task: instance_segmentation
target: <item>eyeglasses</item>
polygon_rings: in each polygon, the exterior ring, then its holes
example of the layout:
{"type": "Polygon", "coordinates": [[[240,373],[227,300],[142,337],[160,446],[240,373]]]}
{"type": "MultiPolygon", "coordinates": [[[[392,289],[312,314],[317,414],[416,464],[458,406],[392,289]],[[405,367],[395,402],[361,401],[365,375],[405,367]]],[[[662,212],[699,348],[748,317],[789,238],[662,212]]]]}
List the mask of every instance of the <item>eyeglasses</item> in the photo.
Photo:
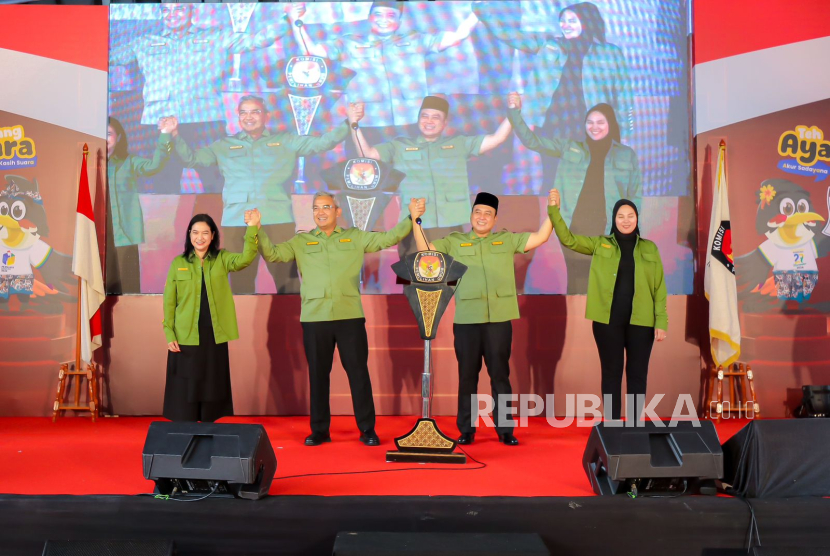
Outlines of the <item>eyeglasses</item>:
{"type": "Polygon", "coordinates": [[[260,109],[257,109],[253,110],[242,110],[238,111],[238,115],[242,117],[244,117],[250,115],[255,115],[257,116],[262,115],[263,111],[260,109]]]}
{"type": "Polygon", "coordinates": [[[334,209],[337,207],[334,205],[330,205],[326,204],[328,205],[317,206],[313,206],[312,211],[313,209],[313,212],[325,211],[334,209]]]}

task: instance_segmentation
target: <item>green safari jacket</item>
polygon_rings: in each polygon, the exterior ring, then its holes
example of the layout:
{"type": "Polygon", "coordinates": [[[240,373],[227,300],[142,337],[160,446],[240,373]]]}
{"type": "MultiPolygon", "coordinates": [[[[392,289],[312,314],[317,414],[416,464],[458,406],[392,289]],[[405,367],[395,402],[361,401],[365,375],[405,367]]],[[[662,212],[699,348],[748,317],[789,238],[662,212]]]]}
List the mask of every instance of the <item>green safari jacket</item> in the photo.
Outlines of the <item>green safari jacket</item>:
{"type": "Polygon", "coordinates": [[[360,274],[365,254],[379,251],[397,244],[413,230],[411,218],[407,217],[387,232],[367,232],[355,227],[347,228],[336,227],[329,237],[319,227],[309,232],[301,232],[285,242],[273,244],[264,232],[260,230],[260,248],[266,261],[273,262],[285,262],[296,261],[302,280],[300,293],[301,299],[300,322],[317,322],[364,318],[360,294],[360,274]]]}
{"type": "Polygon", "coordinates": [[[257,257],[257,244],[258,228],[250,225],[246,231],[243,253],[232,253],[223,249],[214,257],[207,255],[202,266],[199,258],[194,253],[193,260],[189,261],[180,255],[172,261],[165,285],[163,297],[164,316],[163,325],[168,344],[176,340],[180,345],[199,345],[198,323],[200,310],[202,275],[203,270],[216,344],[238,339],[238,330],[234,303],[228,278],[229,273],[247,268],[257,257]]]}
{"type": "MultiPolygon", "coordinates": [[[[563,246],[582,254],[592,255],[587,295],[586,318],[604,324],[609,324],[614,289],[621,255],[620,249],[613,235],[597,236],[587,236],[575,235],[571,233],[561,215],[558,207],[548,206],[548,213],[557,236],[563,246]]],[[[667,294],[662,263],[657,246],[654,242],[639,237],[633,252],[635,266],[635,285],[630,324],[668,330],[667,301],[667,294]]]]}

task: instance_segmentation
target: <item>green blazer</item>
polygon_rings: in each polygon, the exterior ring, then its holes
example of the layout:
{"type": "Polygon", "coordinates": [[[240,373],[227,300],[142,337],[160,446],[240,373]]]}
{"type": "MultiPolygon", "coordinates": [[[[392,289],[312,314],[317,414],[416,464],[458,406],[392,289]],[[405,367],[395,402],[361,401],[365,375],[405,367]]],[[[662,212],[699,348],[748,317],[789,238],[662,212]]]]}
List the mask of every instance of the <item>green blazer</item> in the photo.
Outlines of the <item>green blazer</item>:
{"type": "Polygon", "coordinates": [[[228,277],[229,273],[247,268],[257,257],[257,227],[249,226],[246,231],[243,253],[232,253],[222,249],[216,257],[206,256],[203,266],[198,256],[194,255],[191,261],[180,255],[172,260],[163,294],[164,319],[163,325],[167,343],[176,341],[181,345],[199,345],[199,335],[198,324],[201,296],[202,274],[207,288],[211,319],[216,343],[222,343],[238,339],[238,332],[235,307],[228,277]]]}
{"type": "Polygon", "coordinates": [[[137,178],[157,174],[164,168],[169,159],[169,154],[172,148],[170,134],[160,134],[152,159],[147,159],[131,155],[123,159],[113,156],[109,159],[107,165],[109,206],[115,246],[120,247],[140,244],[145,242],[143,217],[136,180],[137,178]]]}
{"type": "MultiPolygon", "coordinates": [[[[592,256],[589,278],[586,312],[586,318],[605,324],[609,323],[614,289],[621,255],[620,249],[613,235],[599,236],[584,236],[572,234],[562,217],[558,207],[548,206],[548,214],[553,224],[554,230],[562,245],[574,251],[592,256]]],[[[652,327],[668,331],[667,294],[662,263],[656,243],[639,237],[633,252],[635,266],[635,287],[630,324],[652,327]]]]}

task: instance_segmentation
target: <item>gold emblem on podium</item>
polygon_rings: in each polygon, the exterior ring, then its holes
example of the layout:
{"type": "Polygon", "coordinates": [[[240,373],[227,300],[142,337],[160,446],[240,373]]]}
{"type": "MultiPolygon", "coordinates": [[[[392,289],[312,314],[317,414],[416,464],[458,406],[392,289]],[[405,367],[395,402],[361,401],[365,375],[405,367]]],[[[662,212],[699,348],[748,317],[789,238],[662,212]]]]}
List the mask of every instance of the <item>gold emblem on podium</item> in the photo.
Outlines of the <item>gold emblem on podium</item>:
{"type": "Polygon", "coordinates": [[[433,291],[427,291],[420,289],[416,289],[421,310],[423,317],[424,325],[426,333],[429,337],[431,335],[436,313],[442,292],[441,290],[433,291]]]}

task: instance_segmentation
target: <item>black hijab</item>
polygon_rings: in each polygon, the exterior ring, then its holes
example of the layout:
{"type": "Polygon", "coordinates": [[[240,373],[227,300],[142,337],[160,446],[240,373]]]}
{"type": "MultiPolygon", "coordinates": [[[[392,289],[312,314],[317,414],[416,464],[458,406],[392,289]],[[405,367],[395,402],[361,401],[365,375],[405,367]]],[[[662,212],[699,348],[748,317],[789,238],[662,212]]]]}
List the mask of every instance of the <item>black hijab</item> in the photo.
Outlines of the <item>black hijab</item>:
{"type": "Polygon", "coordinates": [[[621,240],[633,239],[640,236],[639,223],[639,214],[637,206],[631,201],[627,199],[620,199],[614,205],[612,213],[612,220],[611,231],[617,240],[621,240]],[[633,208],[638,219],[638,223],[633,232],[624,235],[616,226],[616,217],[617,213],[622,206],[629,206],[633,208]]]}
{"type": "Polygon", "coordinates": [[[588,42],[606,43],[606,34],[605,23],[597,6],[589,2],[581,2],[564,7],[560,12],[560,19],[562,11],[572,11],[578,18],[582,27],[582,31],[580,38],[588,42]]]}
{"type": "Polygon", "coordinates": [[[606,142],[616,141],[617,143],[621,143],[621,134],[619,124],[613,107],[606,103],[600,103],[590,108],[586,113],[584,123],[587,125],[588,116],[593,112],[599,112],[604,115],[608,123],[609,131],[604,139],[597,141],[593,140],[586,132],[587,143],[589,147],[606,142]]]}

